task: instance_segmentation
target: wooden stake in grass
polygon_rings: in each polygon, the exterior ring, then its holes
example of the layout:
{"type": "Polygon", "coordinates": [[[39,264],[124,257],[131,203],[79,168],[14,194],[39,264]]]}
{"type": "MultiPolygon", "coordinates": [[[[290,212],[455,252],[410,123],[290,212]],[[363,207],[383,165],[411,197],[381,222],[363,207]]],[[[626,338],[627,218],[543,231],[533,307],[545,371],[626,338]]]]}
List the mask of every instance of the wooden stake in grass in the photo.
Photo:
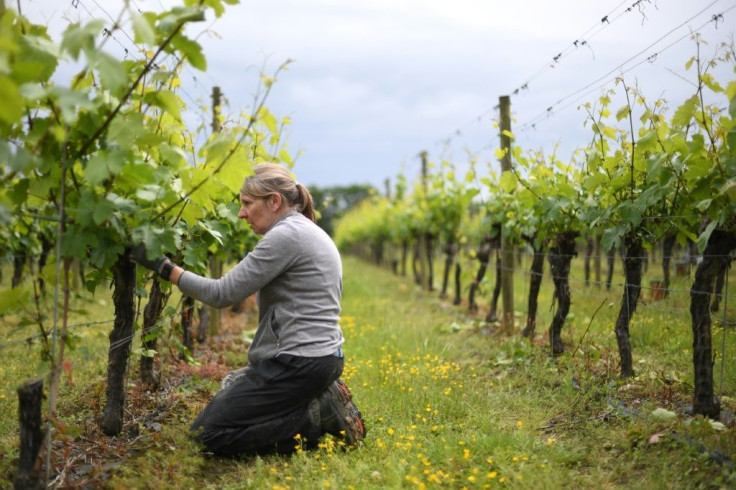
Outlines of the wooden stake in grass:
{"type": "Polygon", "coordinates": [[[18,388],[20,429],[20,454],[17,474],[14,483],[14,489],[45,488],[41,475],[41,461],[39,454],[43,439],[43,435],[41,419],[41,408],[43,396],[43,379],[38,379],[26,383],[18,388]]]}

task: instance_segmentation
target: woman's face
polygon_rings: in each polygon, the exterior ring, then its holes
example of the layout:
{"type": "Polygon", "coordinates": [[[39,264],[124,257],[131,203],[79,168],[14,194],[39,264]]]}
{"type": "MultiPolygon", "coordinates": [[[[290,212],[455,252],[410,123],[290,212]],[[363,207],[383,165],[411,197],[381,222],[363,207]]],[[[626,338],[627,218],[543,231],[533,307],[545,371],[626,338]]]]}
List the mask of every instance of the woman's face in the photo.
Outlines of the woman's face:
{"type": "Polygon", "coordinates": [[[256,198],[240,193],[241,208],[237,216],[247,221],[253,231],[257,234],[262,235],[266,233],[273,224],[275,215],[272,206],[273,196],[262,198],[256,198]]]}

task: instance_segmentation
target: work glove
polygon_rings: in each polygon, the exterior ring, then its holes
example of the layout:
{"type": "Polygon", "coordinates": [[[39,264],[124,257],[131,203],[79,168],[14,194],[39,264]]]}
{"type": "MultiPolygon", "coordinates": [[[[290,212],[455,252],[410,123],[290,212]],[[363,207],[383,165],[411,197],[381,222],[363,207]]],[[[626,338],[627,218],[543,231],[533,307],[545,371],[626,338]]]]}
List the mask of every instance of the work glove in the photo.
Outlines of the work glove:
{"type": "Polygon", "coordinates": [[[152,260],[147,257],[145,245],[141,243],[133,247],[130,253],[130,259],[137,264],[155,272],[163,278],[168,280],[173,264],[168,257],[164,256],[152,260]]]}

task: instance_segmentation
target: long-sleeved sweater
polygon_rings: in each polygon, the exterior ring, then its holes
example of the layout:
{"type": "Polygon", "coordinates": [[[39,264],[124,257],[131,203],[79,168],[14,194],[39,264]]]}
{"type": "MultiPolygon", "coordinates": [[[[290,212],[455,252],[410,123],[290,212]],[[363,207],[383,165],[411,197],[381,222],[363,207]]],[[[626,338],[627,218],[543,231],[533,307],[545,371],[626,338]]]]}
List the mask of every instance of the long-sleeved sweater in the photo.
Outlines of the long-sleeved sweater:
{"type": "Polygon", "coordinates": [[[258,293],[259,325],[248,353],[250,364],[257,364],[262,360],[285,354],[307,357],[317,357],[334,354],[344,341],[339,324],[340,303],[342,288],[342,266],[338,250],[329,236],[313,222],[298,212],[289,212],[270,228],[252,251],[228,273],[220,279],[210,279],[185,271],[180,277],[178,286],[183,293],[212,306],[223,307],[237,303],[254,293],[258,293]]]}

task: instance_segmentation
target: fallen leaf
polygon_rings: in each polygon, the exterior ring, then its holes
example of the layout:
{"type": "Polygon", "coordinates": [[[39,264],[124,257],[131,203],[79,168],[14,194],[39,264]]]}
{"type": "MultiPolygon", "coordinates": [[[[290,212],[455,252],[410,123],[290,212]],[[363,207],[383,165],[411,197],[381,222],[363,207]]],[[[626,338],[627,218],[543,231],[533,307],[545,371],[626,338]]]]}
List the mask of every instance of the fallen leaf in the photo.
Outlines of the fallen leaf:
{"type": "Polygon", "coordinates": [[[656,433],[651,436],[648,440],[649,445],[650,444],[658,444],[660,441],[661,437],[665,435],[664,431],[659,433],[656,433]]]}

